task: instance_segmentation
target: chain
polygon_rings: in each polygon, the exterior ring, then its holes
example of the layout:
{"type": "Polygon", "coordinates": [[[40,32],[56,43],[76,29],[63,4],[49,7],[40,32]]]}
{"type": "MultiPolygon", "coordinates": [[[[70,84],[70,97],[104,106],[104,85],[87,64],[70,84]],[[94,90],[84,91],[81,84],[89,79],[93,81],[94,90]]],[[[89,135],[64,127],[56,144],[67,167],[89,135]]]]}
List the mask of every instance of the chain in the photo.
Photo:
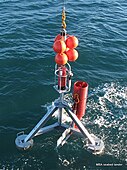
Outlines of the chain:
{"type": "Polygon", "coordinates": [[[65,23],[66,18],[65,7],[64,7],[62,11],[62,28],[65,29],[66,29],[66,21],[65,23]]]}

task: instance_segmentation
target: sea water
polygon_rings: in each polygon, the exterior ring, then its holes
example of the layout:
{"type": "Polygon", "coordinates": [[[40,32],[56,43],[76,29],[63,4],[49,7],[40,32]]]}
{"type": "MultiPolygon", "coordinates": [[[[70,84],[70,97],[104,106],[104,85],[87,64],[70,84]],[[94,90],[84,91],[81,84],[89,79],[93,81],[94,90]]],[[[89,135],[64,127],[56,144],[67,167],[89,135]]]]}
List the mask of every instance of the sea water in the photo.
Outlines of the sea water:
{"type": "Polygon", "coordinates": [[[105,169],[125,169],[127,162],[127,4],[126,0],[83,0],[75,1],[69,0],[65,2],[60,0],[49,0],[45,1],[41,0],[33,1],[35,0],[0,0],[0,170],[8,170],[60,170],[105,169]],[[48,107],[60,95],[53,89],[54,79],[54,60],[55,54],[52,48],[55,36],[60,33],[61,25],[61,14],[64,3],[66,7],[66,21],[68,34],[76,36],[79,40],[79,45],[77,49],[79,54],[78,60],[71,64],[74,75],[72,79],[73,84],[76,80],[86,81],[89,85],[89,92],[88,96],[86,114],[82,120],[89,132],[94,134],[103,139],[105,145],[105,149],[103,155],[99,156],[92,155],[85,150],[83,141],[79,138],[71,137],[65,145],[61,149],[56,149],[56,142],[62,133],[54,131],[34,138],[34,146],[30,151],[22,152],[17,150],[14,142],[17,133],[23,131],[28,134],[46,112],[48,107]]]}

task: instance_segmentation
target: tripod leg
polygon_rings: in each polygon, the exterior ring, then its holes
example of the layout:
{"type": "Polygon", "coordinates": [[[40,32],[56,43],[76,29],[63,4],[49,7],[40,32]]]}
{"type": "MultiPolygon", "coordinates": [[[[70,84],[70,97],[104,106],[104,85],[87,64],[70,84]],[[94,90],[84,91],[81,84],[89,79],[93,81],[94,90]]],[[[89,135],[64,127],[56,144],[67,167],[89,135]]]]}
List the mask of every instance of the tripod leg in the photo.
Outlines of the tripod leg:
{"type": "MultiPolygon", "coordinates": [[[[50,118],[53,114],[58,108],[59,107],[54,107],[51,111],[46,113],[44,116],[38,123],[31,131],[28,135],[24,134],[24,133],[17,135],[17,137],[15,141],[16,147],[21,150],[26,150],[32,147],[33,145],[33,139],[32,139],[39,131],[50,118]]],[[[48,128],[46,129],[45,127],[46,131],[48,128]]],[[[51,125],[50,128],[52,127],[51,125]]]]}
{"type": "Polygon", "coordinates": [[[65,108],[65,109],[68,114],[72,119],[79,129],[83,135],[88,137],[88,138],[91,143],[91,144],[95,145],[95,142],[87,130],[81,122],[73,112],[69,109],[65,108]]]}
{"type": "Polygon", "coordinates": [[[24,140],[24,142],[26,142],[33,138],[36,133],[37,133],[40,128],[44,126],[44,125],[49,119],[58,108],[56,107],[54,108],[53,108],[51,112],[46,113],[44,116],[32,130],[27,136],[24,140]]]}

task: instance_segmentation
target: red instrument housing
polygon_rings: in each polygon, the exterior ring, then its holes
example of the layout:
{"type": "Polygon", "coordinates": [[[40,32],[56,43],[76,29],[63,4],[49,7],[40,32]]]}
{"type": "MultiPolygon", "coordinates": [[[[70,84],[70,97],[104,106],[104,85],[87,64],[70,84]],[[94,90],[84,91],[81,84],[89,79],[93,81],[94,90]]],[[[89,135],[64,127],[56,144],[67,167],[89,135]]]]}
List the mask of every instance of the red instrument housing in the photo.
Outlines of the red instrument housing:
{"type": "Polygon", "coordinates": [[[80,121],[85,114],[86,106],[87,97],[88,93],[88,84],[86,82],[80,81],[78,81],[74,83],[73,95],[74,103],[73,112],[74,110],[76,114],[79,119],[80,121]]]}

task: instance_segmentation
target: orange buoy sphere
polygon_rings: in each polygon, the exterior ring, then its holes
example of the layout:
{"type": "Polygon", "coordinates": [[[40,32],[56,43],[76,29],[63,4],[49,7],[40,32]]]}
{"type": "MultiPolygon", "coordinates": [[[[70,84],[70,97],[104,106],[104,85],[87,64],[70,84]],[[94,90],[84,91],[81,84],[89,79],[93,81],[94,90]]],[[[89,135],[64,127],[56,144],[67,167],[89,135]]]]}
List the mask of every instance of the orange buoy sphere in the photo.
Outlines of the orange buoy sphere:
{"type": "Polygon", "coordinates": [[[60,54],[59,52],[55,57],[55,62],[59,65],[65,65],[67,63],[68,59],[67,55],[63,53],[60,54]]]}
{"type": "Polygon", "coordinates": [[[73,62],[78,58],[78,54],[77,50],[73,49],[68,49],[70,50],[66,51],[66,54],[68,58],[68,60],[73,62]]]}
{"type": "Polygon", "coordinates": [[[53,47],[54,51],[57,53],[63,53],[66,49],[66,45],[64,41],[60,40],[56,41],[55,40],[53,47]]]}
{"type": "Polygon", "coordinates": [[[54,42],[58,40],[63,40],[64,42],[64,37],[59,34],[55,37],[55,38],[54,42]]]}
{"type": "Polygon", "coordinates": [[[66,46],[71,49],[74,48],[76,48],[78,45],[78,39],[74,36],[69,36],[66,41],[66,46]]]}
{"type": "MultiPolygon", "coordinates": [[[[60,34],[59,34],[55,37],[54,42],[58,40],[63,40],[64,42],[65,37],[60,34]]],[[[71,35],[67,34],[66,37],[67,38],[71,35]]]]}

